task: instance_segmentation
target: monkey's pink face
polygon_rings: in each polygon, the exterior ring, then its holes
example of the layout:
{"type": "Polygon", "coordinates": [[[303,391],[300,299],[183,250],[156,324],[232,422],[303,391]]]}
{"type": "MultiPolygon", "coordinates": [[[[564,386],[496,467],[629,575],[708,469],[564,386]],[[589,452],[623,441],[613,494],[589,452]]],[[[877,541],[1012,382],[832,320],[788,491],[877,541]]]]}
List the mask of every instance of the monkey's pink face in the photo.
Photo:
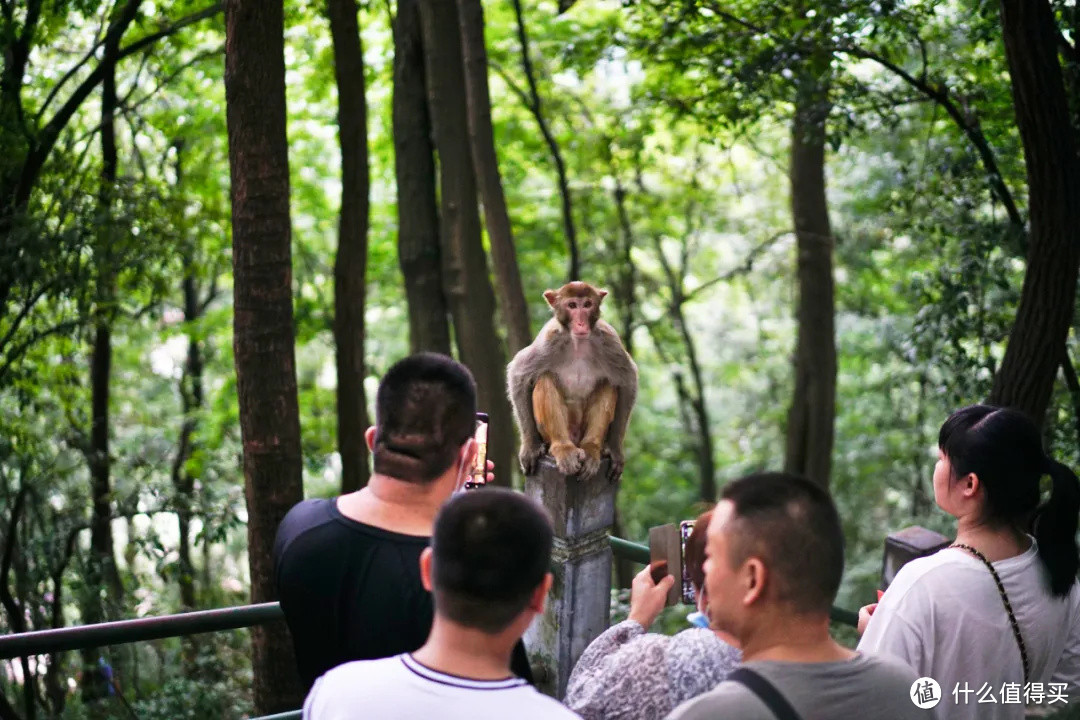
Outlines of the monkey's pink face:
{"type": "Polygon", "coordinates": [[[580,338],[586,337],[591,333],[595,320],[598,315],[598,302],[590,297],[571,297],[564,300],[567,315],[569,319],[567,325],[571,332],[572,336],[580,338]]]}

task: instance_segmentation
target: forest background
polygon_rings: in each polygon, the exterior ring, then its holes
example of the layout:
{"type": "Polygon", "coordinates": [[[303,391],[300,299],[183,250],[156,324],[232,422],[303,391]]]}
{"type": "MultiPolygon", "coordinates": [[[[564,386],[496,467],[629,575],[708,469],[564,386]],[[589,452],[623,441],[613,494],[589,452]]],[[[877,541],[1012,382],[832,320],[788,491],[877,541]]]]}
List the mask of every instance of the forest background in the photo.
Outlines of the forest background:
{"type": "MultiPolygon", "coordinates": [[[[519,482],[503,368],[547,318],[542,290],[579,278],[610,290],[604,310],[640,367],[641,391],[629,430],[616,533],[643,542],[649,527],[691,516],[729,479],[763,468],[799,471],[830,488],[844,520],[849,557],[839,604],[853,609],[873,599],[885,533],[913,523],[948,532],[930,487],[938,427],[951,409],[985,399],[1018,406],[1039,420],[1052,451],[1075,468],[1080,452],[1080,384],[1076,376],[1076,283],[1080,249],[1080,17],[1075,0],[826,0],[817,3],[689,0],[398,1],[0,0],[0,627],[15,632],[272,599],[269,554],[277,521],[301,496],[330,496],[366,482],[368,463],[361,437],[380,374],[412,349],[452,352],[472,369],[493,428],[491,451],[501,483],[519,482]]],[[[0,665],[0,717],[232,717],[297,707],[287,639],[274,628],[8,661],[0,665]],[[111,666],[120,693],[91,681],[101,663],[111,666]]]]}

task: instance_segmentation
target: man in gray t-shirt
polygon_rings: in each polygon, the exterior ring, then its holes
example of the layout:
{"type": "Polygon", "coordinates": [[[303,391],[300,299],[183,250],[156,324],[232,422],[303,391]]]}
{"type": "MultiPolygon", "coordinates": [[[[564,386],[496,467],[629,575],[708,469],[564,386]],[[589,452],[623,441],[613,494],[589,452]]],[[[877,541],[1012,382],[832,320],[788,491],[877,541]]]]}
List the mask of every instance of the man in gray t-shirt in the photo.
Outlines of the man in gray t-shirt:
{"type": "MultiPolygon", "coordinates": [[[[868,718],[926,720],[933,717],[933,710],[922,710],[914,704],[909,693],[916,678],[916,673],[906,666],[889,658],[860,654],[848,660],[816,662],[755,661],[744,665],[769,681],[805,720],[820,718],[868,718]]],[[[672,720],[714,720],[718,718],[737,718],[741,720],[776,720],[774,715],[756,695],[741,683],[726,681],[710,692],[680,706],[668,717],[672,720]]]]}
{"type": "Polygon", "coordinates": [[[735,637],[743,652],[743,666],[714,690],[678,706],[667,720],[710,720],[733,717],[742,720],[784,720],[792,715],[782,705],[804,720],[861,720],[865,718],[888,720],[922,720],[935,717],[932,698],[916,684],[917,675],[910,667],[893,659],[856,653],[836,643],[829,634],[829,612],[840,583],[843,567],[843,536],[837,512],[828,494],[817,485],[797,476],[765,472],[728,483],[710,521],[706,540],[705,590],[711,627],[735,637]]]}

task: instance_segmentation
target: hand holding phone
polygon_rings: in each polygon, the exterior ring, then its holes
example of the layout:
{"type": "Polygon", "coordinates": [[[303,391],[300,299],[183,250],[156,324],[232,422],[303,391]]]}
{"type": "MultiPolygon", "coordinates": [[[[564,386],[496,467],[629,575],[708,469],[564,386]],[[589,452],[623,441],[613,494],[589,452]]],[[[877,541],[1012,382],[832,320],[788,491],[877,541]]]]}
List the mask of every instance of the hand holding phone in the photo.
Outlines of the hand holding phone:
{"type": "Polygon", "coordinates": [[[630,608],[628,619],[636,622],[642,626],[645,630],[649,629],[665,606],[668,593],[675,582],[675,578],[669,574],[665,574],[658,583],[653,580],[654,567],[650,565],[639,572],[632,582],[631,591],[630,608]]]}
{"type": "Polygon", "coordinates": [[[476,412],[476,429],[474,435],[477,447],[477,452],[464,485],[464,490],[472,490],[484,486],[487,482],[488,463],[487,458],[487,448],[489,417],[487,413],[476,412]]]}

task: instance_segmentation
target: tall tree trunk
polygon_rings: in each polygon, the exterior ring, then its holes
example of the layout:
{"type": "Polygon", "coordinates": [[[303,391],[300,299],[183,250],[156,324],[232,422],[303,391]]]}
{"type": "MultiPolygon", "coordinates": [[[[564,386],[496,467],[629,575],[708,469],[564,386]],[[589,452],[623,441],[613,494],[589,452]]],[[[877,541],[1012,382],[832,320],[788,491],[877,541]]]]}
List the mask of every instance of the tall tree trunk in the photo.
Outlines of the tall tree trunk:
{"type": "Polygon", "coordinates": [[[579,280],[581,271],[579,251],[573,214],[572,197],[569,186],[565,164],[557,141],[551,131],[545,117],[531,60],[528,39],[521,0],[513,0],[519,41],[521,48],[523,68],[529,88],[529,107],[540,128],[542,136],[547,144],[556,168],[562,204],[562,215],[569,255],[568,281],[579,280]]]}
{"type": "Polygon", "coordinates": [[[509,403],[505,388],[505,356],[502,344],[495,330],[495,300],[481,238],[475,177],[469,150],[461,41],[458,16],[454,0],[425,0],[420,5],[425,52],[425,63],[430,110],[439,160],[442,222],[440,236],[443,270],[443,283],[453,320],[455,337],[461,361],[470,368],[477,382],[479,406],[490,414],[492,427],[500,430],[489,435],[489,456],[497,465],[497,483],[510,484],[515,440],[509,403]]]}
{"type": "MultiPolygon", "coordinates": [[[[110,477],[109,434],[109,410],[111,363],[111,306],[115,292],[111,257],[116,234],[112,210],[115,197],[118,161],[115,129],[116,95],[115,66],[119,37],[108,41],[104,49],[100,136],[101,140],[102,164],[98,199],[99,233],[95,250],[98,270],[93,344],[90,368],[91,382],[91,427],[88,460],[91,484],[90,548],[87,560],[86,593],[84,624],[98,623],[107,620],[118,600],[121,590],[116,564],[112,528],[112,495],[110,477]]],[[[89,648],[82,652],[84,676],[95,680],[84,684],[83,693],[86,700],[97,700],[107,693],[97,672],[99,649],[89,648]]]]}
{"type": "Polygon", "coordinates": [[[397,186],[398,240],[399,263],[403,274],[408,307],[411,352],[430,351],[449,355],[451,351],[447,303],[442,284],[434,153],[425,79],[423,44],[418,0],[399,0],[393,28],[395,46],[393,96],[393,134],[397,186]]]}
{"type": "Polygon", "coordinates": [[[369,476],[368,451],[364,435],[369,424],[364,386],[365,368],[365,304],[369,199],[369,177],[364,66],[355,0],[328,0],[327,6],[333,40],[338,100],[339,137],[342,157],[342,190],[338,246],[335,264],[335,315],[334,326],[337,368],[338,446],[342,462],[342,492],[350,492],[366,485],[369,476]]]}
{"type": "MultiPolygon", "coordinates": [[[[225,87],[231,182],[234,295],[234,347],[248,519],[248,547],[252,603],[275,600],[272,551],[276,530],[285,513],[302,498],[301,456],[292,303],[291,241],[282,0],[229,0],[226,5],[226,44],[225,87]]],[[[303,697],[292,648],[283,621],[252,629],[255,710],[261,715],[298,708],[303,697]]]]}
{"type": "Polygon", "coordinates": [[[1046,414],[1058,368],[1065,351],[1065,340],[1074,313],[1080,249],[1080,159],[1077,155],[1077,139],[1072,125],[1057,50],[1057,32],[1050,4],[1044,0],[1001,0],[1001,14],[1006,56],[1009,64],[1016,115],[1024,149],[1029,193],[1030,231],[1026,271],[1019,305],[1002,363],[995,378],[989,402],[1018,408],[1041,425],[1046,414]]]}
{"type": "Polygon", "coordinates": [[[795,389],[788,415],[785,470],[803,475],[827,488],[829,484],[835,419],[836,361],[834,318],[834,285],[832,265],[833,240],[828,213],[825,180],[825,130],[830,107],[824,75],[827,71],[827,62],[812,62],[811,67],[821,71],[804,76],[798,88],[792,129],[790,177],[792,212],[797,242],[798,272],[797,342],[795,356],[795,389]]]}
{"type": "MultiPolygon", "coordinates": [[[[193,491],[195,479],[188,469],[188,462],[194,451],[194,436],[197,424],[197,415],[203,405],[203,365],[201,340],[196,325],[202,314],[202,304],[199,295],[195,264],[192,251],[187,247],[182,256],[183,276],[181,286],[184,314],[184,324],[187,329],[187,355],[179,386],[182,420],[176,455],[172,466],[172,476],[178,525],[178,584],[182,609],[189,611],[195,609],[196,603],[194,568],[192,560],[190,531],[194,504],[193,491]]],[[[173,145],[176,153],[176,188],[181,190],[183,181],[183,140],[176,140],[173,145]]],[[[185,662],[189,663],[189,671],[194,660],[195,648],[194,636],[185,639],[185,662]]]]}
{"type": "Polygon", "coordinates": [[[499,170],[492,123],[482,0],[456,0],[460,20],[470,140],[473,162],[479,184],[493,260],[499,304],[507,327],[510,355],[515,354],[532,342],[529,318],[504,191],[499,170]]]}
{"type": "Polygon", "coordinates": [[[622,239],[618,272],[620,320],[622,340],[629,355],[633,355],[633,331],[635,326],[636,300],[635,290],[636,284],[636,267],[632,258],[632,252],[634,245],[634,235],[626,204],[626,191],[613,167],[613,174],[615,178],[615,187],[613,194],[620,226],[622,239]]]}

